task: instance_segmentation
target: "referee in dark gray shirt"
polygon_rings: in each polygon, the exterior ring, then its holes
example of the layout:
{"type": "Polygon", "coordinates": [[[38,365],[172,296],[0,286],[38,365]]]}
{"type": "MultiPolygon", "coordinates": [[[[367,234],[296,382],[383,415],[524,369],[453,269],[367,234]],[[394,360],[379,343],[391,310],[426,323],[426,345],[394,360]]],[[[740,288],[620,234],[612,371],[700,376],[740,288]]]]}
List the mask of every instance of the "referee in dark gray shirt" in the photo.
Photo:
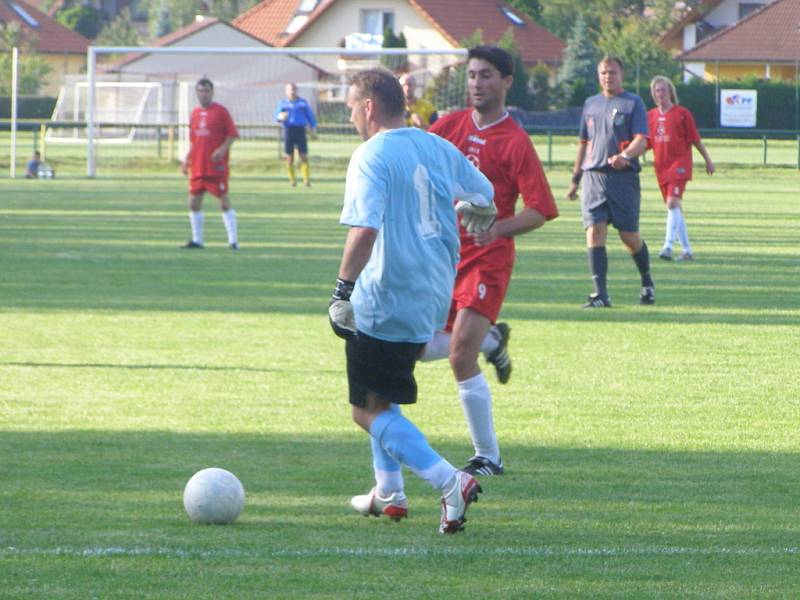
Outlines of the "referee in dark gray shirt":
{"type": "Polygon", "coordinates": [[[646,149],[648,131],[645,105],[640,97],[623,90],[623,62],[618,57],[606,56],[598,64],[598,76],[602,93],[588,98],[584,103],[580,128],[580,144],[567,197],[572,200],[576,198],[579,185],[583,181],[581,196],[583,223],[585,227],[589,267],[594,285],[594,292],[590,294],[584,308],[611,307],[607,286],[608,265],[606,249],[607,230],[609,222],[618,230],[619,236],[631,255],[641,276],[640,304],[650,305],[655,303],[654,283],[651,276],[648,247],[639,234],[640,190],[639,172],[641,168],[638,159],[646,149]]]}

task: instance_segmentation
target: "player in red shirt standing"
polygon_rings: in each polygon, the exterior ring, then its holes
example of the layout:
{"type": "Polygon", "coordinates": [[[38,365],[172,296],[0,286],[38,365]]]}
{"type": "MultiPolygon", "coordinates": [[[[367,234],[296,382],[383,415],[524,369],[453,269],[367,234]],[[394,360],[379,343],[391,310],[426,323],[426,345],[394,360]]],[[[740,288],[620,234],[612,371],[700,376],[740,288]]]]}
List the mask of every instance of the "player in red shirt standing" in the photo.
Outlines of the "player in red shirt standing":
{"type": "Polygon", "coordinates": [[[238,249],[238,243],[236,213],[232,207],[228,195],[228,167],[229,149],[239,134],[229,113],[225,107],[213,101],[214,90],[212,81],[204,77],[196,83],[195,90],[200,106],[194,109],[190,118],[190,149],[181,167],[182,172],[187,175],[191,172],[189,183],[189,201],[192,238],[182,248],[196,249],[203,248],[203,234],[204,214],[202,210],[202,200],[206,191],[217,197],[222,214],[222,219],[227,233],[230,249],[238,249]]]}
{"type": "Polygon", "coordinates": [[[682,253],[678,260],[693,260],[693,253],[690,245],[681,203],[687,181],[692,180],[692,144],[696,147],[703,157],[708,175],[714,174],[715,167],[698,133],[694,118],[689,110],[679,105],[675,87],[671,80],[663,76],[657,76],[652,80],[650,88],[656,107],[648,112],[648,126],[650,134],[647,145],[654,150],[654,167],[663,198],[668,210],[667,217],[665,243],[658,256],[665,260],[671,260],[673,242],[676,237],[681,241],[682,253]]]}
{"type": "Polygon", "coordinates": [[[542,167],[528,135],[511,117],[505,107],[506,95],[513,81],[513,60],[509,53],[495,45],[470,48],[467,75],[472,108],[439,118],[428,130],[452,142],[494,185],[498,219],[487,232],[472,235],[460,228],[461,256],[454,288],[453,301],[446,331],[438,333],[426,347],[422,360],[432,360],[448,356],[458,387],[460,400],[468,422],[475,451],[464,471],[474,474],[491,475],[503,473],[504,468],[493,424],[491,391],[478,363],[478,356],[483,351],[488,362],[494,365],[501,383],[505,383],[510,375],[511,363],[507,349],[510,328],[504,323],[496,323],[510,280],[515,256],[514,237],[533,230],[559,214],[542,167]],[[514,210],[520,193],[524,204],[519,213],[514,210]]]}

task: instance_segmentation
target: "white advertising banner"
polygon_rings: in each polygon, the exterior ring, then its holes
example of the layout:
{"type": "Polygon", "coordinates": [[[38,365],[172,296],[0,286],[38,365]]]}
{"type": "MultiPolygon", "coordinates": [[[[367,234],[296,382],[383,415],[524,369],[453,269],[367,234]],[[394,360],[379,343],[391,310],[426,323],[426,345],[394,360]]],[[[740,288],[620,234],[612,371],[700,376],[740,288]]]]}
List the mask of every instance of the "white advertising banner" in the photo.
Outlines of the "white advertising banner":
{"type": "Polygon", "coordinates": [[[720,92],[720,127],[756,127],[757,99],[757,90],[752,90],[722,89],[720,92]]]}

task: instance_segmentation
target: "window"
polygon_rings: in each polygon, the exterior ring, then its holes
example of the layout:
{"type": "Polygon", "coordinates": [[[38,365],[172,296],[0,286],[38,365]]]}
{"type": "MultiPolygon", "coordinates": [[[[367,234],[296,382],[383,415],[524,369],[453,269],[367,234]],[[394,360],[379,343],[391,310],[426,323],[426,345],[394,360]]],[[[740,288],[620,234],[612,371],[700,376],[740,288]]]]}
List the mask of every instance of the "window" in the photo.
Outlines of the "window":
{"type": "Polygon", "coordinates": [[[524,20],[516,14],[510,9],[506,7],[500,7],[501,11],[509,21],[515,25],[521,27],[525,25],[524,20]]]}
{"type": "Polygon", "coordinates": [[[286,27],[284,33],[287,34],[292,34],[296,32],[306,23],[308,19],[308,15],[295,15],[286,27]]]}
{"type": "Polygon", "coordinates": [[[297,11],[299,13],[309,13],[313,11],[316,7],[318,3],[318,0],[303,0],[300,5],[297,11]]]}
{"type": "Polygon", "coordinates": [[[361,10],[361,15],[360,32],[375,35],[383,35],[384,30],[387,28],[395,29],[394,13],[390,11],[378,10],[361,10]]]}
{"type": "Polygon", "coordinates": [[[10,5],[15,12],[27,23],[27,25],[33,28],[39,28],[39,22],[35,19],[26,11],[22,7],[15,3],[10,3],[10,5]]]}
{"type": "Polygon", "coordinates": [[[740,20],[761,7],[763,5],[760,3],[739,3],[738,8],[738,19],[740,20]]]}

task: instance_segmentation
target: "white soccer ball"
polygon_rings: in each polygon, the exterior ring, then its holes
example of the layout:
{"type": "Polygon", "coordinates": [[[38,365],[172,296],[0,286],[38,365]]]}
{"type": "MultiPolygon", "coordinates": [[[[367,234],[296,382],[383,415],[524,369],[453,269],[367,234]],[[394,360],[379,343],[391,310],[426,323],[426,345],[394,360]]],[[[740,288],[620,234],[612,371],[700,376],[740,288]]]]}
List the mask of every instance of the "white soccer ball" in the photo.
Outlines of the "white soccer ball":
{"type": "Polygon", "coordinates": [[[206,468],[194,474],[185,487],[183,495],[183,503],[187,514],[192,521],[199,523],[227,524],[233,522],[243,510],[245,502],[245,494],[243,486],[237,477],[227,470],[219,468],[206,468]]]}

